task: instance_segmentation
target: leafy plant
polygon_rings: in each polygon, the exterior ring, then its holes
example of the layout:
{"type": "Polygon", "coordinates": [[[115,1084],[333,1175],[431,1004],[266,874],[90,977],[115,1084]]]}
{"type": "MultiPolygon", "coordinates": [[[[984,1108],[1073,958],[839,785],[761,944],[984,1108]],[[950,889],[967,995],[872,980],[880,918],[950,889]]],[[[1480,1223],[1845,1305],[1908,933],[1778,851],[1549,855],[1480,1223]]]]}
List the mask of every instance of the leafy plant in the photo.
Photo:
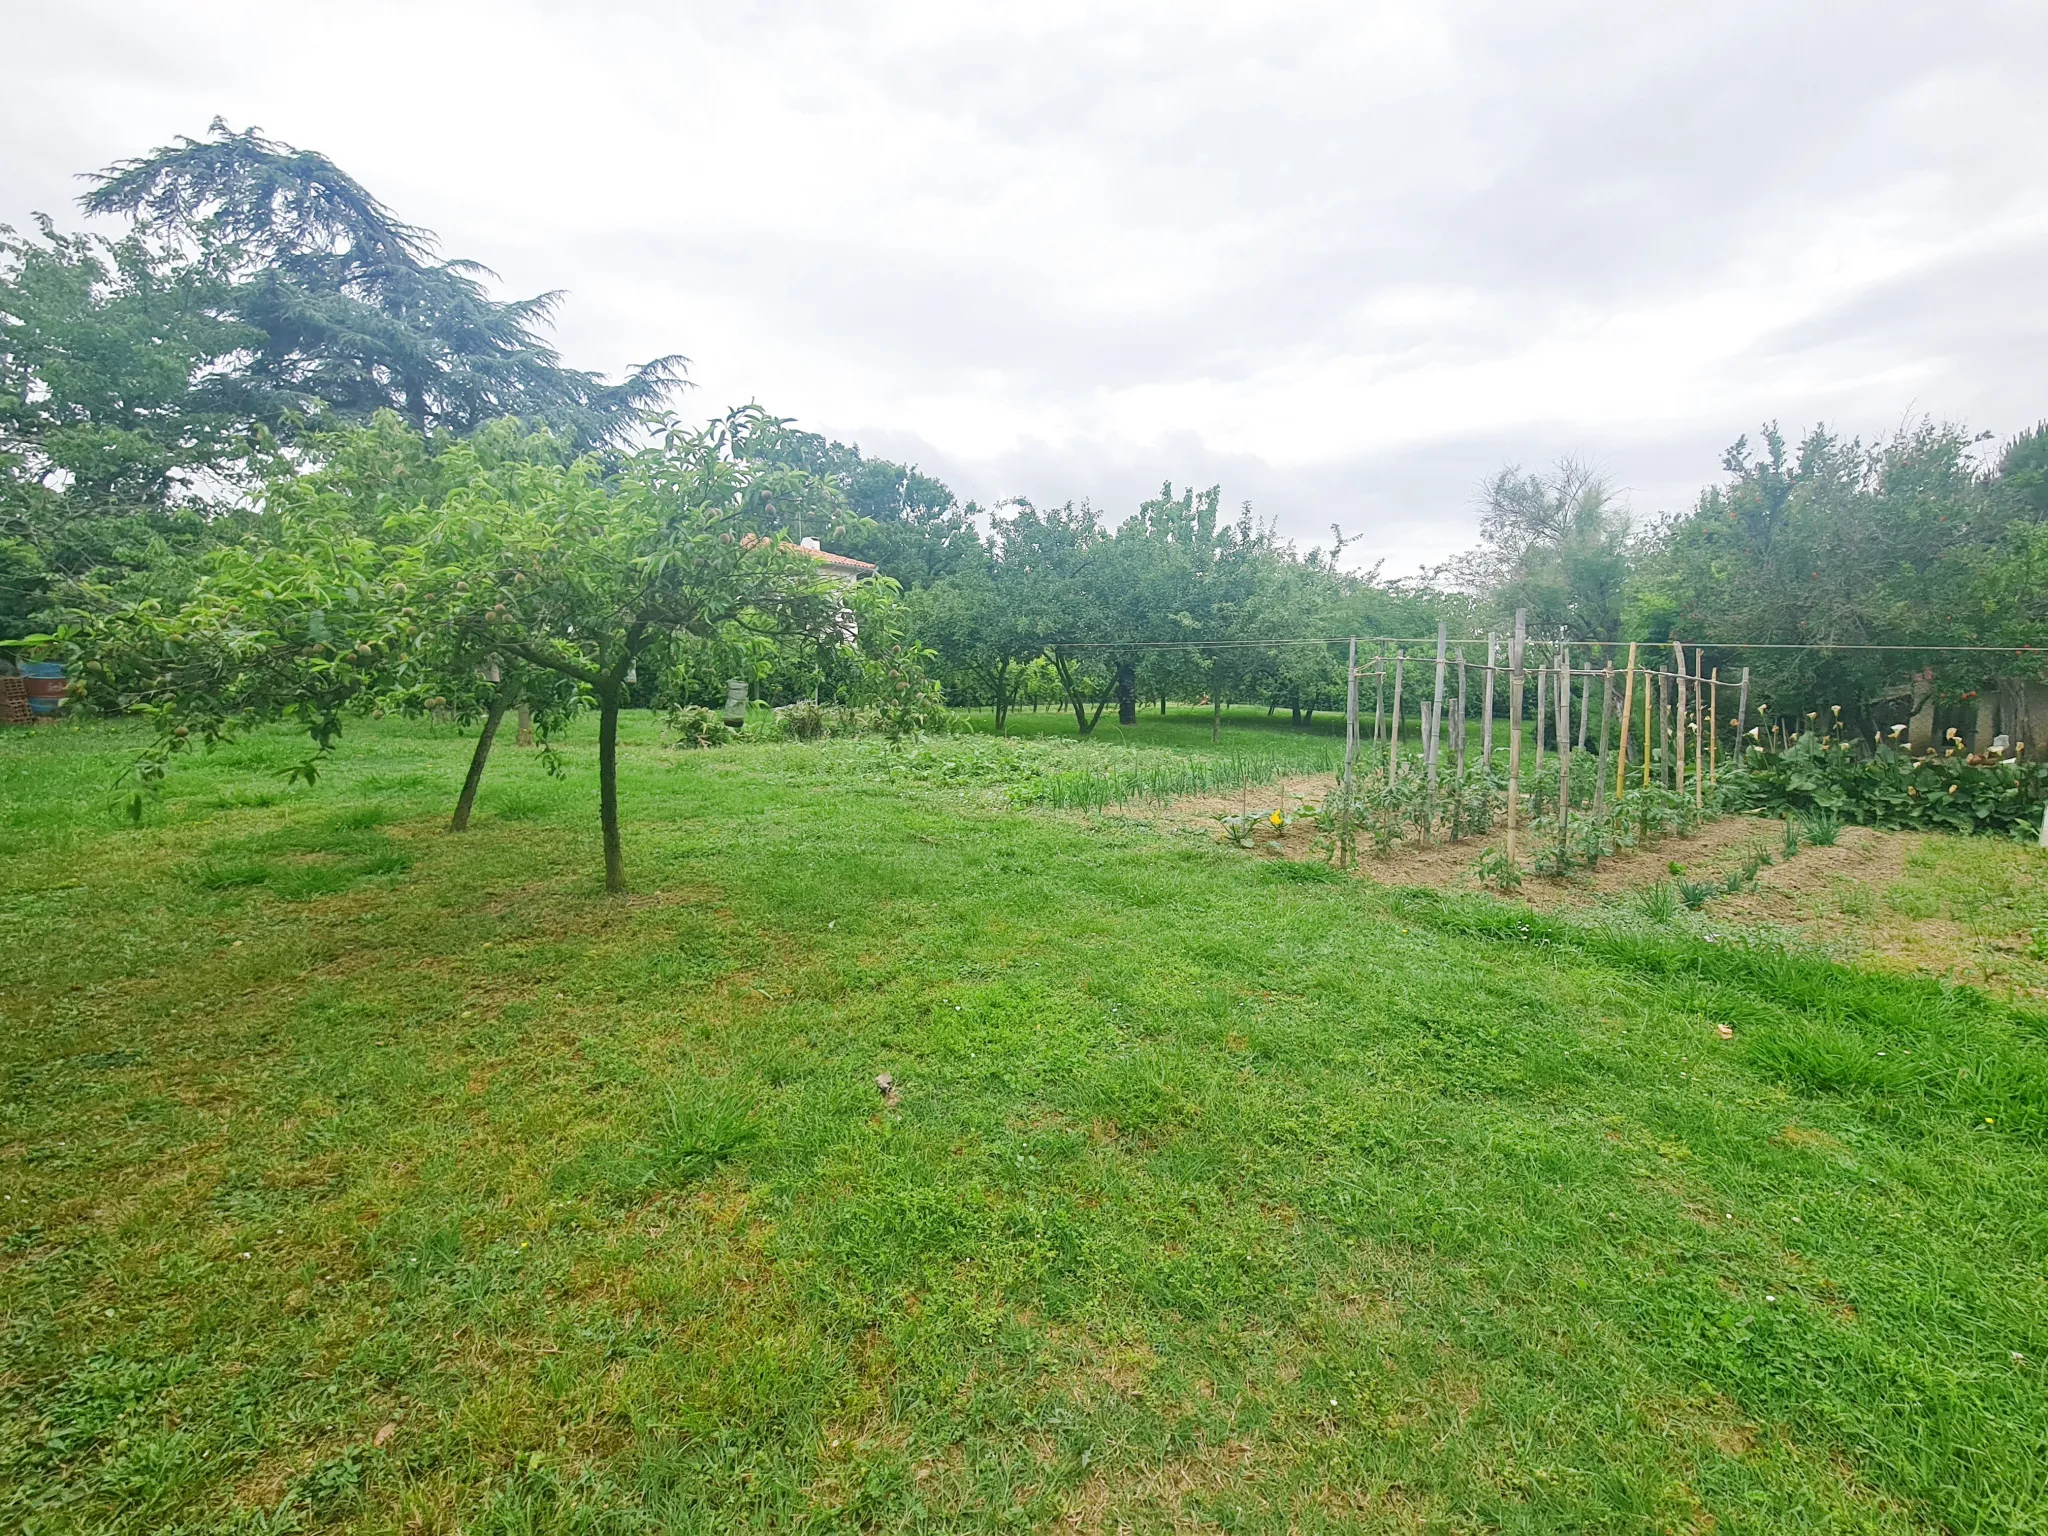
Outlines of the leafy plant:
{"type": "Polygon", "coordinates": [[[1724,786],[1740,807],[1783,815],[1825,813],[1850,823],[1882,827],[1982,833],[2028,839],[2037,835],[2048,798],[2048,765],[2022,758],[1974,762],[1960,748],[1917,757],[1886,740],[1865,744],[1807,733],[1781,750],[1752,745],[1744,755],[1742,770],[1725,778],[1724,786]]]}
{"type": "Polygon", "coordinates": [[[1678,893],[1669,882],[1660,881],[1636,891],[1633,901],[1639,913],[1651,922],[1662,924],[1668,923],[1675,918],[1679,904],[1678,893]]]}
{"type": "Polygon", "coordinates": [[[1801,815],[1798,819],[1806,841],[1817,847],[1831,847],[1837,844],[1844,822],[1840,816],[1828,810],[1815,810],[1801,815]]]}
{"type": "Polygon", "coordinates": [[[1677,883],[1677,894],[1688,910],[1697,911],[1703,909],[1709,899],[1720,891],[1712,880],[1682,880],[1677,883]]]}
{"type": "Polygon", "coordinates": [[[1607,817],[1588,815],[1576,820],[1570,843],[1571,852],[1588,872],[1596,870],[1600,859],[1611,855],[1617,850],[1617,839],[1607,817]]]}
{"type": "Polygon", "coordinates": [[[802,700],[775,709],[773,717],[773,730],[786,739],[809,741],[820,739],[827,734],[828,726],[825,712],[816,701],[802,700]]]}
{"type": "Polygon", "coordinates": [[[1246,812],[1219,815],[1218,820],[1227,837],[1239,848],[1249,849],[1254,846],[1257,832],[1263,826],[1268,825],[1269,812],[1246,812]]]}
{"type": "Polygon", "coordinates": [[[1321,806],[1314,811],[1319,831],[1318,846],[1324,850],[1329,861],[1338,868],[1347,868],[1356,863],[1358,835],[1365,822],[1365,808],[1357,780],[1341,779],[1321,806]]]}
{"type": "Polygon", "coordinates": [[[665,724],[675,746],[687,749],[700,749],[721,746],[734,739],[736,733],[724,723],[717,712],[704,706],[678,706],[668,711],[665,724]]]}
{"type": "Polygon", "coordinates": [[[1799,830],[1795,821],[1791,816],[1787,816],[1784,822],[1784,830],[1782,850],[1782,857],[1790,859],[1798,853],[1800,846],[1799,830]]]}
{"type": "Polygon", "coordinates": [[[1724,894],[1734,895],[1752,887],[1761,869],[1771,862],[1769,852],[1759,847],[1751,849],[1747,857],[1723,877],[1721,887],[1724,894]]]}
{"type": "Polygon", "coordinates": [[[1577,865],[1576,855],[1568,844],[1561,843],[1553,836],[1542,836],[1540,822],[1532,830],[1533,851],[1530,862],[1535,873],[1556,880],[1566,880],[1577,865]]]}
{"type": "Polygon", "coordinates": [[[1473,866],[1474,872],[1482,883],[1491,885],[1503,893],[1518,892],[1522,884],[1522,871],[1518,861],[1508,855],[1504,847],[1492,846],[1483,851],[1473,866]]]}
{"type": "Polygon", "coordinates": [[[1418,781],[1404,777],[1390,785],[1376,779],[1367,786],[1364,792],[1365,819],[1376,858],[1388,858],[1414,822],[1421,796],[1418,781]]]}

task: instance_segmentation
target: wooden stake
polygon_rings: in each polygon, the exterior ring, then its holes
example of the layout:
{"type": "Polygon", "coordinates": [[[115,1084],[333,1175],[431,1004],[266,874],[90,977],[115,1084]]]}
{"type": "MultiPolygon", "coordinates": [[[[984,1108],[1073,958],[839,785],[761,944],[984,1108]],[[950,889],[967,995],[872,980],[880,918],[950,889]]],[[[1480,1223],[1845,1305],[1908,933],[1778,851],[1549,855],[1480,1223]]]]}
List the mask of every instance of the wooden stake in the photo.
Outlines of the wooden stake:
{"type": "Polygon", "coordinates": [[[1704,693],[1701,683],[1702,652],[1696,646],[1693,655],[1693,671],[1692,682],[1694,737],[1694,788],[1696,808],[1703,808],[1705,746],[1703,729],[1704,693]]]}
{"type": "Polygon", "coordinates": [[[1356,637],[1351,637],[1349,644],[1347,671],[1346,721],[1346,747],[1344,763],[1344,784],[1348,792],[1352,781],[1359,736],[1359,694],[1356,637]]]}
{"type": "Polygon", "coordinates": [[[1402,717],[1402,699],[1404,683],[1405,650],[1397,650],[1388,755],[1388,784],[1390,789],[1396,786],[1402,717]]]}
{"type": "Polygon", "coordinates": [[[1605,666],[1601,694],[1600,727],[1595,785],[1595,813],[1605,810],[1606,786],[1610,730],[1613,708],[1614,669],[1610,658],[1605,666]]]}
{"type": "Polygon", "coordinates": [[[1746,666],[1742,669],[1739,694],[1737,728],[1738,732],[1737,747],[1738,752],[1743,751],[1743,742],[1746,738],[1747,730],[1746,718],[1749,705],[1750,681],[1750,668],[1746,666]]]}
{"type": "Polygon", "coordinates": [[[1643,731],[1642,754],[1642,786],[1646,790],[1651,786],[1652,780],[1653,733],[1651,724],[1652,694],[1649,671],[1646,666],[1643,673],[1643,731]]]}
{"type": "Polygon", "coordinates": [[[1375,746],[1381,745],[1383,738],[1383,722],[1385,698],[1385,660],[1383,645],[1375,659],[1376,681],[1375,724],[1373,741],[1375,746]]]}
{"type": "Polygon", "coordinates": [[[1685,735],[1687,712],[1684,651],[1681,643],[1674,639],[1671,643],[1675,660],[1674,673],[1675,705],[1674,725],[1677,737],[1676,750],[1672,760],[1676,776],[1672,787],[1682,794],[1685,787],[1685,764],[1686,748],[1685,735]]]}
{"type": "Polygon", "coordinates": [[[1660,670],[1656,671],[1657,685],[1657,729],[1662,787],[1671,788],[1672,759],[1671,744],[1671,688],[1670,675],[1660,670]]]}
{"type": "Polygon", "coordinates": [[[1526,633],[1527,609],[1517,609],[1509,653],[1509,689],[1510,723],[1508,781],[1506,807],[1507,852],[1511,861],[1516,853],[1516,828],[1520,785],[1521,723],[1524,684],[1523,661],[1526,633]]]}
{"type": "Polygon", "coordinates": [[[1558,799],[1558,833],[1560,850],[1565,846],[1568,828],[1572,751],[1570,666],[1567,648],[1560,642],[1556,657],[1557,680],[1556,695],[1556,721],[1560,779],[1558,799]]]}
{"type": "Polygon", "coordinates": [[[1465,771],[1467,750],[1467,668],[1465,652],[1461,644],[1457,654],[1457,681],[1456,714],[1454,742],[1454,770],[1462,780],[1465,771]]]}
{"type": "Polygon", "coordinates": [[[1425,750],[1429,790],[1433,795],[1437,786],[1440,751],[1440,730],[1446,683],[1447,647],[1447,621],[1440,618],[1436,643],[1433,698],[1430,712],[1429,737],[1425,750]]]}
{"type": "Polygon", "coordinates": [[[1548,690],[1549,666],[1536,667],[1536,693],[1532,780],[1540,779],[1544,754],[1545,732],[1549,709],[1548,690]]]}
{"type": "Polygon", "coordinates": [[[1493,746],[1493,722],[1495,695],[1495,676],[1497,664],[1497,641],[1493,632],[1489,632],[1487,639],[1487,658],[1485,674],[1485,699],[1482,720],[1482,763],[1490,774],[1493,746]]]}
{"type": "Polygon", "coordinates": [[[1718,786],[1718,742],[1720,719],[1718,713],[1718,666],[1712,669],[1709,687],[1709,709],[1712,733],[1709,739],[1709,761],[1708,768],[1710,785],[1718,786]]]}
{"type": "Polygon", "coordinates": [[[1624,697],[1615,784],[1615,796],[1618,803],[1624,797],[1630,730],[1635,690],[1637,642],[1630,642],[1625,674],[1624,697]]]}

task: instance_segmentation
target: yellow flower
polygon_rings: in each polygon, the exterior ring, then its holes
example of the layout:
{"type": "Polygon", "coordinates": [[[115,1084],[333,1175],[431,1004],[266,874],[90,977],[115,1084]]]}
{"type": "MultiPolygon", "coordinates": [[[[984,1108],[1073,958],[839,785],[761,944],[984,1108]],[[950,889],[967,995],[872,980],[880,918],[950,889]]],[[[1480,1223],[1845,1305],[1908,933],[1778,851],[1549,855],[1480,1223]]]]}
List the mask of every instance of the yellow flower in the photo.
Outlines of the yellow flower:
{"type": "Polygon", "coordinates": [[[1270,815],[1269,820],[1274,827],[1279,828],[1284,827],[1284,819],[1282,814],[1279,810],[1275,810],[1270,815]]]}

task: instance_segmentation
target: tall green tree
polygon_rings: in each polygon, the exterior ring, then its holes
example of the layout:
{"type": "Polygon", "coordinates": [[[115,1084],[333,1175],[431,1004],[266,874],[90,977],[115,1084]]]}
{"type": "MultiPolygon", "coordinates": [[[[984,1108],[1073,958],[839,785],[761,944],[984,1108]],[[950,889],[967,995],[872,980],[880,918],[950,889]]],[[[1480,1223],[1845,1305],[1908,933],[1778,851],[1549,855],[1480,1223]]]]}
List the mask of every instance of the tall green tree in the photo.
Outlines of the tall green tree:
{"type": "Polygon", "coordinates": [[[152,573],[160,596],[178,581],[177,564],[211,546],[238,505],[232,493],[265,459],[267,443],[256,427],[248,393],[232,375],[231,362],[259,339],[256,331],[224,314],[227,284],[216,267],[172,258],[143,240],[64,235],[43,218],[34,237],[0,227],[0,640],[34,632],[61,585],[100,572],[152,573]]]}
{"type": "Polygon", "coordinates": [[[785,497],[763,510],[763,525],[788,532],[792,538],[816,537],[837,552],[872,563],[907,589],[923,588],[951,574],[981,564],[985,553],[976,520],[980,510],[971,504],[963,507],[944,483],[912,466],[864,454],[860,449],[775,419],[748,448],[756,462],[802,472],[815,485],[837,492],[830,506],[785,497]]]}
{"type": "Polygon", "coordinates": [[[366,420],[378,410],[392,409],[419,431],[472,432],[494,418],[514,416],[545,423],[579,449],[623,440],[681,382],[686,361],[672,354],[636,367],[621,382],[565,366],[541,332],[563,298],[558,291],[510,301],[492,299],[485,281],[495,275],[475,261],[439,259],[431,232],[405,222],[326,156],[267,138],[254,128],[237,132],[216,117],[204,139],[187,138],[102,171],[82,201],[88,212],[130,216],[141,236],[194,254],[229,281],[221,312],[250,329],[255,339],[235,369],[238,386],[267,400],[274,418],[366,420]]]}
{"type": "Polygon", "coordinates": [[[172,756],[192,745],[212,746],[254,725],[290,720],[306,728],[314,751],[290,772],[311,781],[341,735],[347,717],[381,709],[444,712],[483,723],[452,824],[465,829],[499,721],[515,704],[527,707],[543,739],[576,708],[577,694],[557,676],[477,643],[477,635],[426,620],[415,605],[420,559],[402,531],[443,502],[452,489],[491,480],[508,489],[535,463],[563,467],[570,461],[559,440],[503,422],[469,440],[423,439],[386,412],[371,424],[310,440],[317,453],[308,470],[278,460],[238,538],[220,543],[199,563],[189,590],[175,603],[126,583],[80,582],[72,620],[60,627],[55,644],[74,665],[73,707],[137,714],[155,725],[155,740],[137,764],[145,790],[160,781],[172,756]]]}
{"type": "Polygon", "coordinates": [[[1705,491],[1691,512],[1668,526],[1649,550],[1631,597],[1632,628],[1674,634],[1703,643],[1757,642],[1783,648],[1728,654],[1727,661],[1752,666],[1756,693],[1783,713],[1840,706],[1865,731],[1902,720],[1916,699],[1973,694],[1986,685],[1986,658],[1934,650],[1936,646],[2020,645],[2040,637],[2035,532],[2028,479],[2035,449],[2029,440],[2014,445],[2005,477],[1981,469],[1974,454],[1981,439],[1956,426],[1922,421],[1870,446],[1817,427],[1792,448],[1774,426],[1764,428],[1760,450],[1740,438],[1723,459],[1728,481],[1705,491]]]}
{"type": "Polygon", "coordinates": [[[746,440],[766,419],[751,410],[735,412],[698,430],[671,427],[657,446],[632,454],[609,476],[589,457],[565,467],[537,463],[506,485],[496,476],[457,488],[413,530],[421,555],[424,610],[472,652],[504,655],[572,681],[590,698],[599,716],[599,789],[606,889],[625,889],[617,784],[617,723],[639,669],[665,673],[689,647],[733,626],[786,636],[845,633],[845,598],[807,553],[779,538],[762,537],[746,520],[752,474],[746,440]]]}
{"type": "Polygon", "coordinates": [[[1481,544],[1442,572],[1452,585],[1475,594],[1497,615],[1527,609],[1532,632],[1581,640],[1619,639],[1627,584],[1631,569],[1631,520],[1618,494],[1588,465],[1567,457],[1546,474],[1526,472],[1516,465],[1503,468],[1482,488],[1481,544]]]}

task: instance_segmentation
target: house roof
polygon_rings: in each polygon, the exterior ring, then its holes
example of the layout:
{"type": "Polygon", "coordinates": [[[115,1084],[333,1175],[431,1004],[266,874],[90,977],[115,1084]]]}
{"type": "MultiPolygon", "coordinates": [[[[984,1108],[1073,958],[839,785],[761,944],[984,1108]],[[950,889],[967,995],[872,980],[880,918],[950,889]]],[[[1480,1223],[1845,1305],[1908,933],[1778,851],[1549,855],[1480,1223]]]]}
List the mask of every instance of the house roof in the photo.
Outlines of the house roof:
{"type": "MultiPolygon", "coordinates": [[[[879,566],[855,558],[823,550],[815,538],[805,537],[798,547],[812,556],[831,574],[855,580],[876,574],[879,566]]],[[[773,542],[781,542],[780,538],[768,539],[752,533],[742,535],[741,543],[744,547],[751,548],[773,542]]]]}
{"type": "Polygon", "coordinates": [[[875,574],[878,568],[875,564],[823,550],[815,539],[805,538],[800,546],[811,554],[832,574],[857,580],[875,574]]]}

